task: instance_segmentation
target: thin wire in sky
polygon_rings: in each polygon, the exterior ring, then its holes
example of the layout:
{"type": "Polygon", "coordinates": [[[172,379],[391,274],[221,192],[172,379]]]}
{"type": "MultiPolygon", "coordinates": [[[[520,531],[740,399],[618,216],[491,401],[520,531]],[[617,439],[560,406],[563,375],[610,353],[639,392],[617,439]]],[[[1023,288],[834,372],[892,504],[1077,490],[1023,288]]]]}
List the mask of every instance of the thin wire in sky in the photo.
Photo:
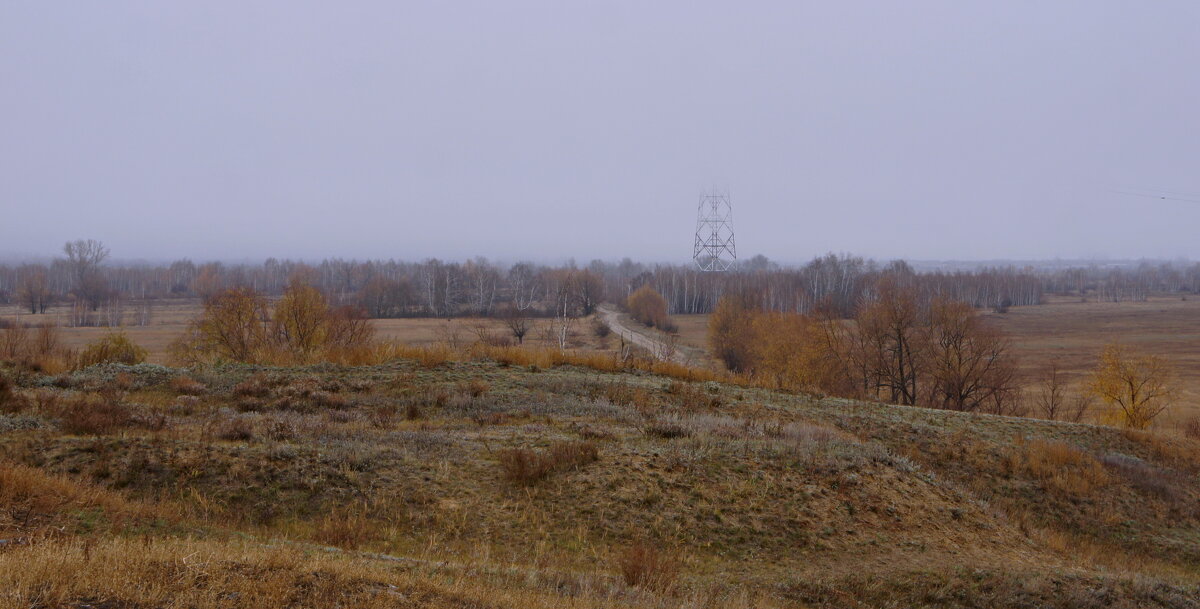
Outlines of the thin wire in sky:
{"type": "Polygon", "coordinates": [[[1200,203],[1200,194],[1177,191],[1130,187],[1120,188],[1110,189],[1110,192],[1130,196],[1161,200],[1178,201],[1200,203]]]}

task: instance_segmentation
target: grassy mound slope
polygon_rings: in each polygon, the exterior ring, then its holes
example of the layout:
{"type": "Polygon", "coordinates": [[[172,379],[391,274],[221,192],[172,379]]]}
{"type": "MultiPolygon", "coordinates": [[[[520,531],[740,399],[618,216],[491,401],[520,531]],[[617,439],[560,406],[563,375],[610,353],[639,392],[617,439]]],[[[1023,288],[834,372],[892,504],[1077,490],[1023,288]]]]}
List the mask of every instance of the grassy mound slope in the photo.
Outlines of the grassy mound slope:
{"type": "Polygon", "coordinates": [[[104,367],[60,378],[24,378],[0,416],[0,589],[16,590],[0,600],[18,606],[220,606],[235,598],[267,605],[442,606],[920,606],[1195,607],[1200,593],[1200,446],[1190,441],[1098,427],[880,405],[568,367],[537,369],[474,361],[424,366],[401,361],[381,367],[278,369],[235,367],[189,372],[150,367],[104,367]],[[83,577],[55,579],[50,569],[69,563],[83,577]],[[104,565],[122,564],[120,578],[102,577],[104,565]]]}

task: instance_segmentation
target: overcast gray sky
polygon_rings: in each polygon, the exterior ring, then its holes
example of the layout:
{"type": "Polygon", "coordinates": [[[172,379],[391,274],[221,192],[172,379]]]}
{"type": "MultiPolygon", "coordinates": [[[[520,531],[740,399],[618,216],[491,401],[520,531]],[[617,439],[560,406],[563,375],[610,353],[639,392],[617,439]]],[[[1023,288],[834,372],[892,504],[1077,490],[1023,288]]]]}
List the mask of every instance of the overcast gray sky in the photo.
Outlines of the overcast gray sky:
{"type": "Polygon", "coordinates": [[[684,261],[690,257],[697,195],[713,185],[731,190],[740,252],[796,262],[827,251],[922,259],[1200,256],[1200,2],[1151,2],[543,2],[52,2],[8,0],[0,7],[0,254],[54,254],[67,238],[101,238],[119,258],[399,257],[592,258],[684,261]],[[1136,197],[1110,192],[1121,187],[1188,192],[1197,202],[1136,197]]]}

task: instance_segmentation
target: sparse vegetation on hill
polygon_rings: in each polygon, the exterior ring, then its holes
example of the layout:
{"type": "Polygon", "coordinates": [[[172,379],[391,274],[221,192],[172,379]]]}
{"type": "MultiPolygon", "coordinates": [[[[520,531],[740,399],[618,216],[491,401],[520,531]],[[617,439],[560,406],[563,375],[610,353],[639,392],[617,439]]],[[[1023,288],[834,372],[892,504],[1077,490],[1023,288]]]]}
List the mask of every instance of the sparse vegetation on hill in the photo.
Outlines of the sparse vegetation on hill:
{"type": "Polygon", "coordinates": [[[1106,428],[815,398],[720,382],[673,379],[637,369],[579,367],[588,361],[517,362],[514,347],[432,362],[404,358],[382,366],[283,368],[237,365],[177,370],[155,366],[104,365],[61,377],[22,376],[11,392],[23,405],[0,415],[0,462],[5,473],[31,482],[0,486],[0,538],[18,540],[0,551],[0,562],[25,567],[0,570],[0,585],[18,607],[32,603],[213,606],[231,593],[243,598],[367,606],[473,606],[486,599],[496,607],[582,606],[884,606],[1197,606],[1200,447],[1195,441],[1106,428]],[[167,569],[186,555],[199,571],[167,569]],[[121,577],[102,578],[100,566],[120,565],[121,577]],[[77,411],[97,417],[96,423],[74,421],[77,411]]]}

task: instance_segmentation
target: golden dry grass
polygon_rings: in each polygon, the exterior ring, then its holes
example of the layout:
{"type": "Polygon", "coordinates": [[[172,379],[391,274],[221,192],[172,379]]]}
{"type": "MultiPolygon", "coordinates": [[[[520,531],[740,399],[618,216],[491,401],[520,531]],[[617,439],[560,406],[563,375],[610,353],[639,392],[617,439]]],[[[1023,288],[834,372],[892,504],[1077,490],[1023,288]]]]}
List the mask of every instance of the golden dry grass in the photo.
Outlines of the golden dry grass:
{"type": "Polygon", "coordinates": [[[1097,489],[1110,482],[1110,478],[1103,465],[1093,456],[1066,443],[1058,441],[1035,440],[1031,442],[1026,442],[1019,438],[1014,442],[1016,449],[1009,457],[1011,466],[1015,469],[1023,469],[1028,475],[1042,483],[1045,489],[1050,492],[1072,497],[1088,497],[1097,489]]]}
{"type": "Polygon", "coordinates": [[[624,602],[597,594],[566,596],[528,588],[516,578],[490,578],[442,573],[434,575],[414,570],[411,563],[403,571],[387,561],[293,547],[234,541],[220,542],[142,537],[132,538],[58,540],[31,544],[0,552],[0,608],[78,608],[191,607],[197,609],[239,607],[334,607],[442,609],[495,608],[589,608],[676,605],[647,599],[646,605],[624,602]]]}

